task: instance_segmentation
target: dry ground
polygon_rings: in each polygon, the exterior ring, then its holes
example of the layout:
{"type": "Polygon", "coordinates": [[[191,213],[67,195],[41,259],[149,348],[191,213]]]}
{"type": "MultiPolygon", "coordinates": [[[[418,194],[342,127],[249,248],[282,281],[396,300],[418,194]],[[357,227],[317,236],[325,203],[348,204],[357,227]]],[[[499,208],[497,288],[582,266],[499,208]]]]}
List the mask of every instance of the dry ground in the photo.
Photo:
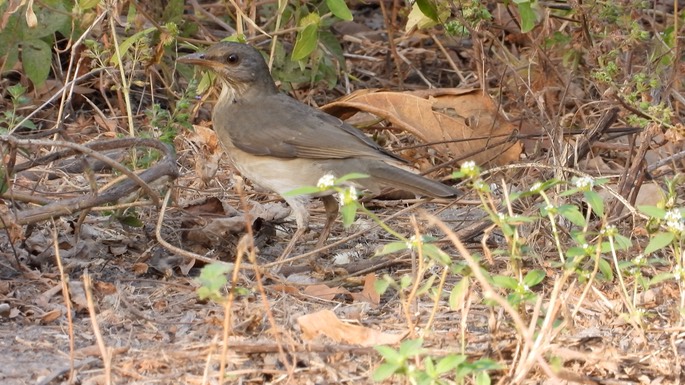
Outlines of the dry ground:
{"type": "MultiPolygon", "coordinates": [[[[0,384],[140,384],[217,384],[222,369],[231,384],[367,384],[383,360],[373,346],[422,337],[425,356],[438,358],[457,353],[466,354],[471,362],[487,358],[500,365],[488,373],[498,383],[676,384],[683,380],[683,283],[671,277],[647,287],[636,284],[635,274],[603,279],[565,273],[557,252],[577,245],[570,230],[578,230],[568,220],[558,219],[562,245],[556,246],[552,229],[545,217],[516,225],[527,254],[512,259],[512,240],[486,216],[479,196],[462,183],[464,195],[454,200],[425,202],[397,194],[368,200],[364,205],[400,235],[430,234],[453,261],[452,272],[408,250],[383,256],[373,255],[395,238],[362,213],[348,230],[337,223],[326,249],[311,254],[325,216],[320,203],[312,202],[312,230],[290,256],[309,255],[282,266],[272,266],[295,229],[285,205],[234,172],[206,127],[213,96],[191,104],[194,129],[182,128],[173,140],[179,175],[152,186],[153,193],[125,197],[136,185],[107,202],[96,201],[93,186],[102,189],[122,172],[95,166],[66,153],[37,165],[23,163],[81,144],[125,135],[128,130],[121,94],[109,89],[118,80],[101,75],[80,85],[95,91],[71,97],[68,117],[40,143],[29,142],[37,133],[17,130],[18,143],[3,139],[4,169],[24,164],[12,174],[12,188],[1,197],[0,210],[7,231],[0,234],[0,384]],[[505,299],[513,291],[495,288],[462,268],[466,251],[446,235],[456,236],[491,275],[514,276],[538,269],[546,274],[540,285],[532,286],[533,300],[509,307],[491,298],[505,299]],[[197,291],[204,260],[219,260],[240,265],[229,301],[200,300],[197,291]],[[397,280],[410,276],[410,286],[378,295],[374,287],[387,276],[397,280]],[[463,295],[455,298],[449,294],[467,275],[471,281],[463,295]],[[162,208],[151,196],[162,199],[171,190],[170,206],[162,208]],[[62,213],[48,221],[41,207],[62,213]],[[244,239],[248,224],[256,250],[244,239]],[[629,307],[640,310],[640,317],[627,317],[629,307]],[[92,199],[87,211],[74,202],[92,199]],[[448,230],[438,228],[430,217],[438,217],[448,230]],[[77,159],[75,169],[61,159],[77,159]]],[[[485,87],[495,106],[483,109],[507,131],[482,143],[473,137],[465,143],[476,153],[455,157],[442,147],[411,147],[422,134],[430,137],[429,127],[413,135],[395,128],[409,117],[389,118],[395,130],[376,124],[370,133],[388,148],[397,149],[422,170],[454,160],[430,176],[443,179],[463,161],[481,154],[494,207],[524,216],[538,216],[541,197],[527,197],[507,207],[508,193],[528,190],[535,182],[555,178],[570,180],[576,171],[611,178],[609,186],[630,201],[622,210],[605,187],[598,188],[606,204],[606,218],[588,217],[588,235],[611,223],[634,244],[616,255],[618,261],[632,261],[649,243],[647,220],[631,210],[636,199],[655,206],[666,181],[681,171],[682,100],[682,61],[661,75],[661,95],[675,115],[668,122],[651,120],[646,131],[627,120],[637,110],[617,93],[617,86],[604,84],[592,77],[600,56],[615,48],[625,77],[653,67],[646,58],[650,45],[627,46],[620,28],[591,45],[583,40],[584,27],[599,34],[603,20],[588,7],[578,23],[541,13],[542,21],[534,32],[522,35],[505,12],[470,38],[449,38],[439,28],[403,35],[398,24],[388,31],[378,5],[357,6],[355,24],[334,27],[346,51],[352,89],[302,86],[291,94],[305,102],[322,104],[356,89],[383,87],[392,91],[427,88],[426,82],[445,88],[485,87]],[[549,48],[543,43],[558,31],[577,43],[549,48]],[[568,63],[572,49],[584,56],[575,67],[568,63]],[[392,46],[387,43],[387,32],[397,38],[392,46]]],[[[145,136],[160,136],[151,126],[149,89],[162,89],[160,72],[148,78],[141,65],[140,79],[157,81],[134,89],[134,123],[145,136]]],[[[675,246],[653,254],[660,259],[639,268],[646,278],[678,270],[681,249],[675,246]]],[[[150,142],[137,142],[135,155],[128,144],[94,150],[125,166],[149,154],[150,142]]],[[[674,13],[670,9],[632,13],[635,22],[649,24],[649,31],[664,31],[674,13]]],[[[59,102],[44,107],[34,118],[45,131],[53,126],[63,105],[59,102]]],[[[19,111],[24,117],[58,91],[48,88],[30,91],[31,103],[19,111]]],[[[205,18],[199,41],[227,34],[205,18]]],[[[174,167],[157,157],[138,169],[161,165],[158,175],[175,175],[174,167]]],[[[173,89],[155,100],[170,108],[181,93],[173,89]]],[[[26,79],[15,73],[2,77],[2,88],[26,79]]],[[[409,383],[407,377],[396,375],[384,383],[409,383]]],[[[408,96],[397,93],[395,102],[407,108],[408,96]]],[[[410,358],[409,363],[423,369],[423,358],[410,358]]],[[[226,10],[205,5],[218,18],[226,10]]],[[[564,200],[551,188],[552,201],[564,200]]],[[[172,75],[181,84],[188,84],[184,76],[172,75]]],[[[443,383],[454,383],[454,376],[445,375],[443,383]]],[[[465,128],[480,124],[466,119],[465,128]]],[[[588,208],[575,197],[569,202],[588,208]]],[[[11,106],[5,93],[4,108],[11,106]]]]}

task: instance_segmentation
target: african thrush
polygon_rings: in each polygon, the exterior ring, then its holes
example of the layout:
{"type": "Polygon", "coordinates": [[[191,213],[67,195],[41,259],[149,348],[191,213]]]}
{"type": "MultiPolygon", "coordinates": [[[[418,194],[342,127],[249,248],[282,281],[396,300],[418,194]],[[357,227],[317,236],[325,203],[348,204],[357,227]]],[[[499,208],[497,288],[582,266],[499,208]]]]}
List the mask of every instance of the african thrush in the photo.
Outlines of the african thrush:
{"type": "MultiPolygon", "coordinates": [[[[383,187],[392,187],[431,197],[451,197],[457,194],[456,189],[395,166],[406,161],[382,148],[357,129],[337,118],[302,103],[278,91],[261,54],[249,45],[223,41],[212,46],[204,52],[183,56],[178,61],[204,67],[214,72],[223,87],[213,110],[212,119],[214,129],[232,162],[242,175],[257,184],[282,196],[292,209],[298,229],[282,256],[290,252],[298,239],[309,227],[309,214],[306,205],[310,196],[288,196],[283,194],[304,186],[315,186],[324,175],[331,174],[337,178],[353,172],[367,174],[368,178],[353,180],[354,185],[377,192],[383,187]]],[[[338,204],[331,194],[322,195],[328,220],[320,236],[318,247],[323,244],[337,215],[338,204]]]]}

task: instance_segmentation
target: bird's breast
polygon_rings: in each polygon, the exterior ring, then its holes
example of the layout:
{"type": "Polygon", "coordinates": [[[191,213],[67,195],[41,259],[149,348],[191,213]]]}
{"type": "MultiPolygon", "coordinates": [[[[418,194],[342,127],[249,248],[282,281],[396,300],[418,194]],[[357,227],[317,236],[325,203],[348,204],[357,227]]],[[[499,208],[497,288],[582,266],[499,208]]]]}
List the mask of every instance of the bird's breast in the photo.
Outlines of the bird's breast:
{"type": "Polygon", "coordinates": [[[316,186],[320,178],[328,172],[322,168],[320,164],[310,159],[304,159],[300,158],[288,159],[265,156],[258,156],[247,153],[234,147],[225,149],[232,163],[242,176],[248,179],[252,182],[264,188],[281,195],[305,186],[316,186]]]}

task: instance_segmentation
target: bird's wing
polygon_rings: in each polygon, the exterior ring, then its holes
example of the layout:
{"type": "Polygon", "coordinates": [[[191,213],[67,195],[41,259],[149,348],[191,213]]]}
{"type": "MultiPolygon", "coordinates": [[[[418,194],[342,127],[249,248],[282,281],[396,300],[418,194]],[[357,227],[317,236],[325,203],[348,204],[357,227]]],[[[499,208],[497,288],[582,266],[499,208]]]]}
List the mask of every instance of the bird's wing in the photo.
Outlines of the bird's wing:
{"type": "Polygon", "coordinates": [[[284,94],[268,95],[257,101],[243,102],[239,101],[228,108],[223,109],[214,116],[215,129],[225,129],[234,146],[251,154],[287,158],[336,159],[355,157],[364,157],[382,160],[404,161],[403,159],[385,150],[357,129],[330,115],[302,103],[284,94]]]}

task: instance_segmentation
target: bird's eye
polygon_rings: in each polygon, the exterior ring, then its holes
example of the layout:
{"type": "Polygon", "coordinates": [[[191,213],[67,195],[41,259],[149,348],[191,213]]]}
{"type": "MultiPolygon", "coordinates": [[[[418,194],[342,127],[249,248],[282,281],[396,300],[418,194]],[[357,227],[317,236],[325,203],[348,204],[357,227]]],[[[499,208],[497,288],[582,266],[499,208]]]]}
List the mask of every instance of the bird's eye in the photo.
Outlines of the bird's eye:
{"type": "Polygon", "coordinates": [[[231,64],[235,64],[238,63],[239,59],[239,56],[236,54],[229,54],[226,59],[227,63],[231,64]]]}

